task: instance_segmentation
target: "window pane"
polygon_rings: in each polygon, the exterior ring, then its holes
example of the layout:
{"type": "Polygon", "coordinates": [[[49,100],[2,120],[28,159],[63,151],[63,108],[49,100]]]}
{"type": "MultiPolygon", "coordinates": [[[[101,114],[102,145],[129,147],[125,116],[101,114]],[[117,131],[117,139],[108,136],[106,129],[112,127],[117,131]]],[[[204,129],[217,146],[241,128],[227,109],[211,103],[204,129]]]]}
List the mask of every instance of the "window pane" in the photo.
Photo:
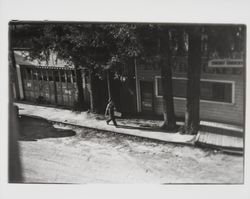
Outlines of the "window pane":
{"type": "MultiPolygon", "coordinates": [[[[217,102],[221,102],[232,103],[232,83],[219,82],[205,81],[201,81],[200,84],[201,89],[200,92],[200,99],[203,100],[213,101],[217,102]]],[[[187,80],[179,79],[174,79],[172,80],[173,84],[173,93],[174,97],[177,97],[186,98],[186,94],[187,80]]],[[[161,82],[161,78],[157,78],[157,85],[158,91],[157,89],[158,96],[162,96],[163,94],[161,82]]]]}
{"type": "Polygon", "coordinates": [[[233,94],[232,91],[232,84],[229,83],[225,85],[225,88],[224,93],[225,91],[224,97],[225,95],[224,101],[232,103],[233,102],[232,99],[233,96],[231,95],[233,94]]]}
{"type": "Polygon", "coordinates": [[[201,99],[203,100],[207,100],[221,102],[225,102],[232,103],[232,85],[231,83],[213,82],[208,82],[202,81],[201,84],[201,99]]]}

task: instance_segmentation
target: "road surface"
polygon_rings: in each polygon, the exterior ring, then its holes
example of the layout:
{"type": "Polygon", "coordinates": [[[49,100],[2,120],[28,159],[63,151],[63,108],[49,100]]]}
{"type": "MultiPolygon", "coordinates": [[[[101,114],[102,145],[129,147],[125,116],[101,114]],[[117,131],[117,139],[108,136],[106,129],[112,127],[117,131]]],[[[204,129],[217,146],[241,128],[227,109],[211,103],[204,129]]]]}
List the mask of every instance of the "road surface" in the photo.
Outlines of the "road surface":
{"type": "Polygon", "coordinates": [[[165,144],[133,137],[69,126],[55,124],[53,125],[45,120],[41,119],[36,119],[23,116],[20,120],[21,137],[19,141],[20,151],[24,180],[27,183],[128,183],[243,183],[243,157],[223,154],[210,150],[170,144],[165,144]]]}

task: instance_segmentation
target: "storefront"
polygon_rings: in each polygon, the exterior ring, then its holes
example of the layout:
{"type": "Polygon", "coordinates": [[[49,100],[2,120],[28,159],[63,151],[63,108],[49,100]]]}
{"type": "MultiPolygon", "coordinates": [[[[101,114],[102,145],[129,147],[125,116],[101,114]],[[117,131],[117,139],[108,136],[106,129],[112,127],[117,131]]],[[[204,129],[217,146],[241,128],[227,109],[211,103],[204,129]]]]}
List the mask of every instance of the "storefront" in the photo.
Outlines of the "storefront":
{"type": "MultiPolygon", "coordinates": [[[[38,63],[34,61],[27,60],[22,52],[15,52],[16,72],[18,93],[19,95],[14,96],[16,99],[23,100],[35,103],[42,104],[47,104],[63,106],[68,107],[74,107],[78,97],[78,91],[76,83],[76,72],[73,66],[70,67],[66,65],[66,63],[60,60],[56,60],[56,61],[51,58],[48,63],[38,63]]],[[[84,88],[87,86],[83,84],[84,88]]]]}
{"type": "Polygon", "coordinates": [[[68,106],[73,107],[77,99],[78,94],[76,84],[76,77],[74,69],[70,69],[51,67],[39,67],[23,65],[20,65],[21,76],[23,88],[23,99],[30,101],[39,103],[44,104],[50,104],[68,106]]]}
{"type": "MultiPolygon", "coordinates": [[[[208,61],[204,57],[202,63],[200,90],[200,116],[201,120],[214,121],[241,125],[244,124],[244,110],[245,88],[245,70],[242,59],[238,57],[230,59],[212,59],[208,61]]],[[[77,100],[78,94],[76,83],[76,75],[73,67],[57,66],[37,66],[32,63],[26,61],[22,58],[16,56],[16,69],[18,82],[16,96],[18,93],[20,99],[41,103],[59,105],[72,107],[77,100]]],[[[161,73],[158,65],[146,64],[138,60],[130,64],[135,66],[135,73],[135,89],[130,89],[134,86],[118,87],[113,92],[118,93],[118,97],[116,101],[120,101],[121,111],[123,112],[134,113],[135,107],[137,107],[137,112],[153,115],[162,115],[163,105],[161,79],[161,73]]],[[[173,82],[174,107],[176,116],[184,118],[186,106],[187,66],[187,57],[174,57],[172,66],[173,74],[172,82],[173,82]]],[[[104,80],[100,81],[100,86],[98,99],[107,99],[106,87],[104,85],[104,80]]],[[[84,99],[89,101],[88,81],[83,77],[84,99]]],[[[105,107],[106,100],[101,106],[105,107]]],[[[133,76],[132,71],[130,76],[133,76]]]]}
{"type": "MultiPolygon", "coordinates": [[[[242,59],[213,59],[208,62],[206,58],[204,58],[202,63],[200,99],[200,116],[201,120],[215,121],[242,125],[244,120],[244,98],[245,89],[243,61],[242,59]]],[[[138,112],[146,112],[150,111],[154,114],[161,115],[163,106],[162,95],[163,94],[161,82],[161,75],[159,66],[150,66],[138,61],[137,62],[136,66],[137,84],[138,112]]],[[[172,79],[173,85],[174,105],[176,116],[184,118],[186,102],[186,93],[187,79],[186,75],[187,71],[187,58],[183,57],[175,57],[173,60],[173,77],[172,79]]]]}

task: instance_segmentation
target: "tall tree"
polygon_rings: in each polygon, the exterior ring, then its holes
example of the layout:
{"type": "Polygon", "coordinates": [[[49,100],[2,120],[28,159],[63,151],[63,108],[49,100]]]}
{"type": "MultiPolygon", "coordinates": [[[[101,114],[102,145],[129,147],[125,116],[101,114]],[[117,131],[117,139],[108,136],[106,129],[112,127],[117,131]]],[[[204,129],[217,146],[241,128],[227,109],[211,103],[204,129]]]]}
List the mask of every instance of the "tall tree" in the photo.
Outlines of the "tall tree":
{"type": "Polygon", "coordinates": [[[176,121],[174,109],[173,91],[172,80],[172,58],[171,37],[171,32],[169,27],[160,27],[158,31],[159,31],[159,41],[160,49],[159,56],[160,62],[159,62],[161,70],[161,77],[163,93],[163,110],[164,122],[162,126],[162,128],[169,130],[174,130],[176,127],[176,121]]]}
{"type": "Polygon", "coordinates": [[[137,39],[140,46],[140,51],[139,58],[145,62],[148,62],[153,65],[159,65],[161,73],[161,80],[163,96],[163,111],[164,121],[162,127],[163,128],[170,131],[174,130],[176,126],[176,122],[174,110],[173,92],[172,83],[172,62],[171,64],[172,58],[172,50],[173,52],[172,43],[172,37],[171,33],[174,28],[168,25],[152,24],[141,24],[143,25],[138,25],[136,31],[137,35],[137,39]]]}
{"type": "Polygon", "coordinates": [[[208,56],[211,56],[211,54],[215,53],[220,57],[230,57],[236,52],[243,54],[245,53],[245,49],[246,33],[246,27],[243,25],[224,25],[218,26],[212,25],[210,26],[205,26],[205,32],[207,36],[208,56]]]}
{"type": "Polygon", "coordinates": [[[213,26],[209,25],[205,26],[195,25],[197,26],[191,26],[187,28],[188,36],[188,67],[187,76],[188,80],[187,87],[187,96],[185,118],[185,123],[183,131],[188,134],[195,134],[198,132],[200,119],[199,117],[200,93],[200,82],[202,59],[202,47],[205,41],[208,48],[208,52],[206,56],[209,60],[211,54],[215,54],[222,58],[227,58],[232,56],[237,51],[240,55],[243,51],[243,59],[245,60],[244,56],[245,36],[245,27],[241,25],[229,25],[213,26]],[[206,38],[202,42],[202,37],[206,38]]]}
{"type": "MultiPolygon", "coordinates": [[[[44,61],[49,62],[50,53],[58,53],[54,48],[58,48],[60,39],[63,35],[63,31],[59,27],[55,28],[50,24],[44,24],[38,23],[32,24],[22,23],[18,23],[12,22],[10,26],[11,46],[16,49],[21,49],[28,50],[29,54],[27,58],[32,60],[36,59],[40,61],[44,61]]],[[[78,95],[77,106],[78,108],[82,109],[84,105],[84,97],[82,83],[82,74],[80,69],[80,65],[75,61],[76,81],[78,91],[78,95]]],[[[66,62],[67,60],[69,64],[72,64],[73,56],[71,61],[67,56],[66,62]]]]}
{"type": "Polygon", "coordinates": [[[78,102],[81,108],[83,104],[83,94],[81,70],[80,69],[84,67],[88,69],[90,84],[90,106],[92,111],[96,111],[97,107],[96,95],[97,91],[95,87],[95,81],[98,75],[99,77],[98,71],[105,66],[106,66],[109,61],[116,50],[116,46],[115,40],[110,33],[110,31],[106,25],[102,24],[49,24],[45,23],[41,24],[27,24],[23,25],[12,35],[20,40],[20,36],[26,36],[30,50],[29,56],[33,59],[48,60],[49,56],[51,52],[57,54],[58,58],[60,58],[75,66],[77,75],[77,84],[79,93],[78,96],[78,102]]]}
{"type": "Polygon", "coordinates": [[[188,28],[188,56],[187,85],[186,107],[185,118],[185,133],[190,134],[196,134],[198,130],[199,126],[200,119],[199,114],[200,108],[199,110],[200,104],[200,82],[202,53],[201,52],[201,27],[196,27],[192,26],[188,28]]]}

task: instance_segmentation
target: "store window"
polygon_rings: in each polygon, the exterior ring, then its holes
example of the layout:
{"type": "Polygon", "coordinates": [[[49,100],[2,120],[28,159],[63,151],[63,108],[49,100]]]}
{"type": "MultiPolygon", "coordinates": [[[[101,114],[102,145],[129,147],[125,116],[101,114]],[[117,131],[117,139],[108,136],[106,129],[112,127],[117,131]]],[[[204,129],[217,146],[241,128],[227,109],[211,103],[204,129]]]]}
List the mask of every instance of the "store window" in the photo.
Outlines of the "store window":
{"type": "Polygon", "coordinates": [[[232,98],[232,94],[233,84],[231,83],[219,82],[205,81],[201,81],[201,99],[204,100],[219,102],[233,103],[232,98]]]}
{"type": "MultiPolygon", "coordinates": [[[[225,103],[233,103],[233,86],[233,82],[227,82],[212,80],[207,80],[201,79],[201,84],[200,97],[202,101],[220,102],[225,103]]],[[[187,79],[185,78],[173,78],[173,94],[175,98],[186,98],[186,91],[187,79]]],[[[156,79],[156,95],[157,97],[161,97],[163,95],[161,79],[162,78],[158,77],[156,79]]]]}

